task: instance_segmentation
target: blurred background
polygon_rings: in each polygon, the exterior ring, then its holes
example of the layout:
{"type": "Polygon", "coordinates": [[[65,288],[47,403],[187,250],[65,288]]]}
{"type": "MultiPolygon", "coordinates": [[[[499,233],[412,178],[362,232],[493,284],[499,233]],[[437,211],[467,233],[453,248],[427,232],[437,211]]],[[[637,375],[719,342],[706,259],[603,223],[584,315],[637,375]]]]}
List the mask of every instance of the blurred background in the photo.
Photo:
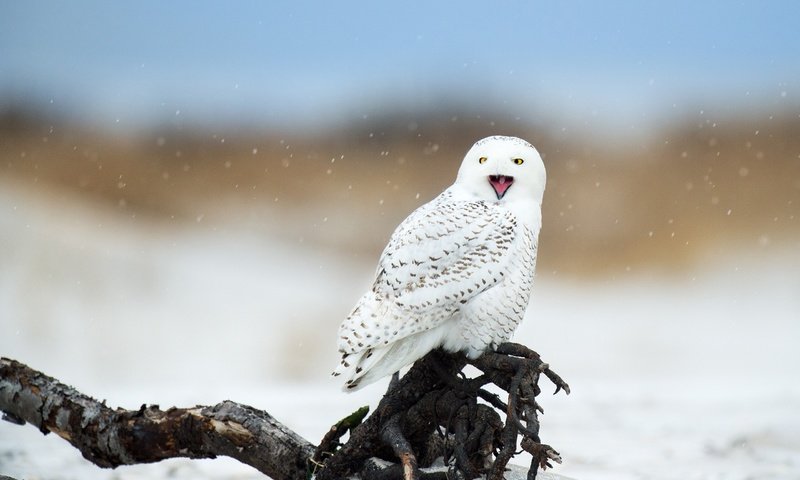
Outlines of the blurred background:
{"type": "MultiPolygon", "coordinates": [[[[316,443],[331,424],[362,404],[376,404],[384,383],[347,396],[328,375],[336,363],[336,328],[371,281],[377,257],[397,223],[452,183],[463,155],[475,140],[494,134],[518,135],[537,145],[548,170],[535,293],[517,340],[537,350],[574,387],[572,396],[545,397],[542,436],[566,458],[557,471],[576,478],[800,478],[800,37],[800,4],[791,1],[422,3],[312,2],[131,2],[78,1],[0,3],[0,354],[17,359],[118,406],[212,403],[229,398],[266,409],[316,443]]],[[[25,478],[259,478],[255,471],[222,459],[202,463],[178,460],[108,472],[88,464],[62,440],[0,421],[0,473],[25,478]]]]}

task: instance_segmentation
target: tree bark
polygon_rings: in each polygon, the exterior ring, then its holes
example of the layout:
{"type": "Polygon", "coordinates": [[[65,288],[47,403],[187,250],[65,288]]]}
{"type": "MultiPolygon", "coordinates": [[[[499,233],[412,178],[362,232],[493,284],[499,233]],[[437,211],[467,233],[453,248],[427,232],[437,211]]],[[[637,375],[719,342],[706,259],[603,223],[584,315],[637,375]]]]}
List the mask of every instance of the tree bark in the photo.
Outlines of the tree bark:
{"type": "Polygon", "coordinates": [[[392,385],[373,413],[365,418],[368,408],[364,407],[332,426],[317,448],[265,412],[228,400],[213,406],[161,409],[156,405],[143,405],[137,410],[114,409],[17,361],[0,357],[0,408],[4,419],[19,424],[32,423],[44,434],[53,432],[75,446],[87,460],[107,469],[123,465],[157,462],[169,458],[213,458],[220,455],[232,457],[277,480],[306,480],[315,474],[318,480],[338,480],[355,476],[369,480],[421,480],[447,478],[470,479],[485,475],[492,480],[502,480],[509,460],[518,452],[517,441],[522,436],[521,447],[534,456],[527,480],[534,480],[538,471],[561,461],[559,453],[539,440],[539,378],[542,373],[567,394],[570,387],[543,362],[537,353],[519,344],[501,344],[496,352],[487,352],[477,359],[469,360],[463,355],[434,350],[414,364],[409,372],[392,385]],[[482,388],[491,382],[508,393],[506,402],[482,388]],[[460,371],[469,362],[484,373],[476,378],[466,378],[460,371]],[[447,471],[428,469],[439,459],[443,459],[447,471]],[[339,441],[348,432],[347,442],[339,441]]]}
{"type": "Polygon", "coordinates": [[[4,418],[16,423],[27,422],[39,428],[45,434],[52,432],[65,439],[80,451],[86,459],[101,467],[112,468],[122,465],[157,462],[169,458],[214,458],[220,455],[232,457],[275,479],[306,480],[308,471],[308,459],[314,454],[314,446],[265,412],[228,400],[213,406],[197,406],[193,408],[173,408],[163,411],[157,405],[143,406],[137,410],[111,409],[102,403],[14,360],[2,358],[0,362],[0,410],[5,412],[4,418]]]}

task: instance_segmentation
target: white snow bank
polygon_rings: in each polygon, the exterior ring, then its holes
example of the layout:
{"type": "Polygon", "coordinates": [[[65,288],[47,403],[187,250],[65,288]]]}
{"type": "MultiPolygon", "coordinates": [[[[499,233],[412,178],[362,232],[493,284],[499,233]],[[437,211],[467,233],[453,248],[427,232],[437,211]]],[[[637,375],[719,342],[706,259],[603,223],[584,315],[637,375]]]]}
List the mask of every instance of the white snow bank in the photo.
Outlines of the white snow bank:
{"type": "MultiPolygon", "coordinates": [[[[155,224],[63,198],[58,202],[0,183],[0,354],[21,360],[115,406],[211,404],[229,398],[267,410],[311,441],[317,442],[331,424],[365,403],[375,405],[385,385],[381,383],[346,396],[327,375],[336,363],[336,327],[373,276],[373,259],[359,261],[309,249],[302,243],[278,241],[266,231],[254,232],[239,224],[182,226],[155,224]]],[[[572,385],[573,395],[543,396],[542,438],[560,451],[565,461],[555,472],[581,479],[800,479],[800,292],[800,254],[786,252],[761,258],[743,256],[682,277],[649,277],[643,274],[599,282],[574,282],[542,271],[538,277],[532,307],[516,338],[536,349],[572,385]]],[[[60,438],[41,435],[36,429],[0,422],[0,473],[27,479],[262,478],[256,471],[227,458],[210,461],[175,460],[108,471],[92,466],[60,438]]]]}

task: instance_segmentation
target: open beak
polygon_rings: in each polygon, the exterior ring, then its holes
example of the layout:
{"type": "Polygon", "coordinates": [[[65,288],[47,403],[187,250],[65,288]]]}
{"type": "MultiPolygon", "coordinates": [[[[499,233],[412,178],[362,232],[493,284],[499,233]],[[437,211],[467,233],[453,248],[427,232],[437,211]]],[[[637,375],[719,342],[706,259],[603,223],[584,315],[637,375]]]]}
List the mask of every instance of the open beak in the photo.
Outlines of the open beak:
{"type": "Polygon", "coordinates": [[[502,199],[505,194],[512,184],[514,180],[514,178],[510,176],[498,175],[489,175],[489,182],[494,190],[496,194],[498,200],[502,199]]]}

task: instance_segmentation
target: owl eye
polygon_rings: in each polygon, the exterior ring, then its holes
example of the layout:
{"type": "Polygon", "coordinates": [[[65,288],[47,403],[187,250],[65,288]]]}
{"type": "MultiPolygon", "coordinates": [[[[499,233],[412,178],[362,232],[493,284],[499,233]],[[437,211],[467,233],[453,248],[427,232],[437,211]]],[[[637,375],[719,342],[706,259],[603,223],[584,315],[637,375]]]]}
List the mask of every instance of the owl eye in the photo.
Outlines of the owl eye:
{"type": "Polygon", "coordinates": [[[520,158],[514,158],[513,161],[514,164],[519,165],[523,164],[524,163],[524,159],[520,158]]]}
{"type": "Polygon", "coordinates": [[[482,164],[483,164],[487,161],[487,157],[480,157],[479,159],[479,163],[482,164]]]}

